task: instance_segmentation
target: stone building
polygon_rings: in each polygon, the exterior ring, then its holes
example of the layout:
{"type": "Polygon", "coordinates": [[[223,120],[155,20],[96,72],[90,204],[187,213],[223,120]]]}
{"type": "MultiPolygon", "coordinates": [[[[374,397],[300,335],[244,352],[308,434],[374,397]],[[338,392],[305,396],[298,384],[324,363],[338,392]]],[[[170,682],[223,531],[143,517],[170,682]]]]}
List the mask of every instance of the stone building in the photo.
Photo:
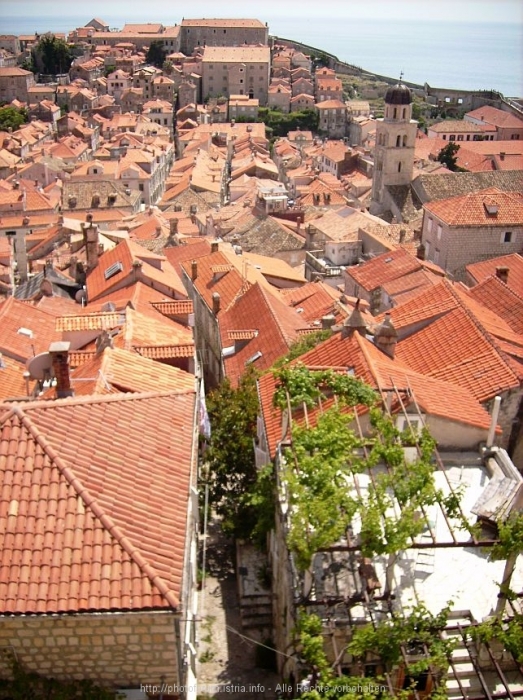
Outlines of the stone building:
{"type": "Polygon", "coordinates": [[[202,46],[240,46],[248,44],[255,45],[268,45],[268,26],[257,19],[183,19],[180,28],[180,50],[188,56],[192,55],[195,48],[202,46]]]}
{"type": "Polygon", "coordinates": [[[422,240],[426,258],[439,265],[458,279],[465,278],[465,266],[502,255],[521,252],[523,244],[523,203],[520,196],[493,187],[465,195],[430,202],[424,205],[422,240]]]}
{"type": "MultiPolygon", "coordinates": [[[[158,391],[154,393],[114,394],[110,396],[83,396],[45,401],[12,403],[1,413],[0,426],[3,437],[0,449],[0,482],[9,507],[1,511],[0,646],[9,648],[26,670],[65,680],[85,678],[114,688],[133,688],[145,683],[157,683],[162,676],[168,684],[195,685],[194,630],[196,567],[196,448],[195,431],[197,411],[195,391],[158,391]],[[20,483],[33,485],[20,491],[20,483]]],[[[56,395],[70,396],[68,343],[52,342],[49,353],[57,380],[56,395]]],[[[7,672],[5,655],[0,658],[0,675],[7,672]]]]}
{"type": "Polygon", "coordinates": [[[238,95],[247,95],[251,98],[259,99],[260,105],[267,105],[270,74],[270,49],[266,47],[254,46],[228,47],[224,48],[208,46],[204,52],[202,62],[202,90],[204,99],[211,97],[238,95]]]}
{"type": "Polygon", "coordinates": [[[10,102],[15,99],[24,102],[28,102],[28,89],[35,85],[35,82],[33,73],[18,67],[0,67],[0,102],[10,102]]]}

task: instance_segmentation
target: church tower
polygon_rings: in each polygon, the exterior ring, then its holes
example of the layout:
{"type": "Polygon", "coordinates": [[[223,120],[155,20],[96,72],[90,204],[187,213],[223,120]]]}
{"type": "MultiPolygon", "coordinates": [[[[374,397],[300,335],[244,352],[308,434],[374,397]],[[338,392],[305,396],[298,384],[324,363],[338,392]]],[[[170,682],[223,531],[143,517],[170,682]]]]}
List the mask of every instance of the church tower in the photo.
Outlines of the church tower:
{"type": "Polygon", "coordinates": [[[385,95],[385,115],[383,119],[377,120],[374,162],[374,169],[370,213],[378,215],[388,208],[385,201],[385,188],[389,186],[402,185],[409,185],[412,180],[417,122],[412,119],[412,97],[411,90],[406,86],[399,83],[388,89],[385,95]]]}

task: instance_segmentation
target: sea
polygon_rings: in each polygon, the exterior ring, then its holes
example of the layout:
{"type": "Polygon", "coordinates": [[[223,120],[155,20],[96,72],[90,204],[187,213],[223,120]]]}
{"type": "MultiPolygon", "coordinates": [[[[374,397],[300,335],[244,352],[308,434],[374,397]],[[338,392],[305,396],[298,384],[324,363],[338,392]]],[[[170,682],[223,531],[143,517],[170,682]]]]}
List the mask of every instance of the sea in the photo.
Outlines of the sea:
{"type": "MultiPolygon", "coordinates": [[[[469,90],[496,90],[508,97],[523,97],[523,25],[516,23],[504,23],[436,21],[393,21],[360,19],[352,20],[329,15],[328,17],[308,18],[276,16],[259,17],[268,22],[270,34],[299,41],[336,55],[339,59],[378,74],[393,77],[403,75],[405,80],[435,87],[469,90]]],[[[0,34],[28,34],[47,31],[64,32],[86,24],[91,18],[84,15],[65,16],[0,17],[0,34]]],[[[125,22],[161,22],[169,26],[180,21],[180,17],[148,17],[142,16],[103,16],[111,27],[121,28],[125,22]]]]}

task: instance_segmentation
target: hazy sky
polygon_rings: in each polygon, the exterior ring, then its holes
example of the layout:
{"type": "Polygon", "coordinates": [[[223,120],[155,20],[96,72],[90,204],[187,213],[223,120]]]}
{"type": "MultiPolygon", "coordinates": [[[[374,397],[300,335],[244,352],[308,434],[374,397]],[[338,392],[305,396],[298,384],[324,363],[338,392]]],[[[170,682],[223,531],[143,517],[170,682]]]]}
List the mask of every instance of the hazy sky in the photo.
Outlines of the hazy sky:
{"type": "MultiPolygon", "coordinates": [[[[93,16],[113,18],[145,19],[149,21],[178,22],[182,16],[193,17],[230,17],[253,16],[265,21],[278,17],[290,17],[297,13],[302,16],[317,16],[320,11],[322,16],[362,18],[403,19],[419,20],[423,19],[446,20],[461,22],[466,21],[523,23],[523,3],[519,0],[326,0],[320,3],[308,2],[301,0],[270,0],[255,6],[240,0],[229,0],[225,3],[207,0],[199,0],[189,3],[172,0],[149,0],[145,3],[131,3],[127,0],[91,0],[80,7],[87,23],[93,16]]],[[[44,16],[53,17],[79,15],[80,6],[67,0],[0,0],[0,32],[2,24],[1,16],[12,17],[44,16]]]]}

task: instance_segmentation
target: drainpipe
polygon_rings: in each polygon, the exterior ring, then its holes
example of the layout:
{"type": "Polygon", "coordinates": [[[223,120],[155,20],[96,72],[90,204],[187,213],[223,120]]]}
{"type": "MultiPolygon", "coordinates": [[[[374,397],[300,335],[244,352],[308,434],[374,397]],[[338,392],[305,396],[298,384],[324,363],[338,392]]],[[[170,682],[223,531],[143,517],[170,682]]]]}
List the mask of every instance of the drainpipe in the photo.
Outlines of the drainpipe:
{"type": "Polygon", "coordinates": [[[499,413],[501,402],[501,397],[497,395],[494,399],[494,403],[492,408],[491,419],[486,445],[487,449],[491,448],[494,442],[495,434],[499,413]]]}

